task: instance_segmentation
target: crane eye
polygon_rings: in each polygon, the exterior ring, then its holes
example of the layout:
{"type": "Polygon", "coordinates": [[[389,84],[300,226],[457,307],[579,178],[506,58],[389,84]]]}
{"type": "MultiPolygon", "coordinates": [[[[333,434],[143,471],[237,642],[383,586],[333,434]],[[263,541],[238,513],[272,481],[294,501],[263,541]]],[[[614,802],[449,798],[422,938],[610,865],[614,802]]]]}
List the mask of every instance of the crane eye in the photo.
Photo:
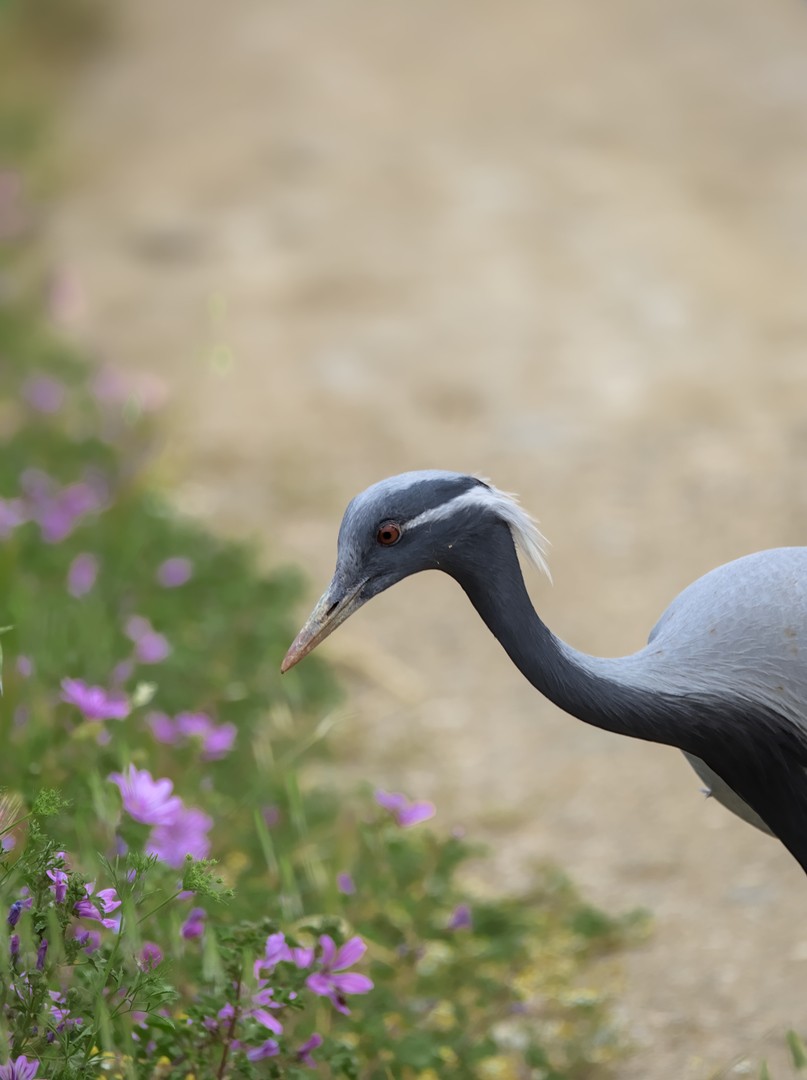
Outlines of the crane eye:
{"type": "Polygon", "coordinates": [[[387,521],[380,526],[377,532],[377,540],[379,544],[386,546],[391,546],[398,542],[401,536],[401,529],[399,525],[392,521],[387,521]]]}

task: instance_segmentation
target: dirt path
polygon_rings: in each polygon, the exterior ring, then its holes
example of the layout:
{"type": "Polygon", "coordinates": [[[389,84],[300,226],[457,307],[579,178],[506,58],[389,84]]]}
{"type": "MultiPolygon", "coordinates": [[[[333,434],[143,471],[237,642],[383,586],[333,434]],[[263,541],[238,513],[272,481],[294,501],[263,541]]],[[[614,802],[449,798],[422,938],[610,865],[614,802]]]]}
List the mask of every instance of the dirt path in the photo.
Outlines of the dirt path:
{"type": "MultiPolygon", "coordinates": [[[[807,11],[785,0],[682,0],[678,2],[404,3],[143,0],[127,6],[119,40],[66,103],[66,152],[75,172],[50,224],[51,242],[87,289],[86,333],[103,355],[166,380],[177,401],[165,462],[183,505],[224,529],[261,534],[270,559],[294,559],[309,568],[312,600],[330,573],[336,528],[347,498],[381,475],[427,465],[480,471],[521,494],[553,541],[554,588],[533,579],[533,595],[550,625],[580,648],[614,654],[636,649],[669,599],[696,575],[740,553],[807,538],[807,314],[807,11]]],[[[560,715],[522,682],[451,582],[424,576],[379,599],[325,646],[356,686],[344,735],[361,751],[362,773],[438,801],[443,821],[472,823],[495,839],[501,883],[517,881],[534,858],[558,858],[596,900],[614,909],[646,904],[658,916],[655,937],[625,961],[623,1012],[640,1049],[622,1073],[626,1080],[700,1079],[729,1066],[735,1054],[768,1052],[789,1025],[807,1025],[807,886],[785,850],[698,796],[699,782],[675,752],[609,737],[560,715]]]]}

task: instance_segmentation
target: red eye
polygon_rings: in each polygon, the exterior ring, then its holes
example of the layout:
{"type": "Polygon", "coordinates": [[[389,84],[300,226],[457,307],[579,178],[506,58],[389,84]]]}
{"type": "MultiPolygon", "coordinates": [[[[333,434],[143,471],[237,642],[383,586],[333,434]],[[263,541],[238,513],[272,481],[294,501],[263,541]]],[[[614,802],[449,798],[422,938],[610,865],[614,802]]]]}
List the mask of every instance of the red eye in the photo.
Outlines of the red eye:
{"type": "Polygon", "coordinates": [[[377,542],[385,546],[391,546],[398,542],[401,536],[401,529],[399,525],[392,521],[387,521],[380,526],[377,533],[377,542]]]}

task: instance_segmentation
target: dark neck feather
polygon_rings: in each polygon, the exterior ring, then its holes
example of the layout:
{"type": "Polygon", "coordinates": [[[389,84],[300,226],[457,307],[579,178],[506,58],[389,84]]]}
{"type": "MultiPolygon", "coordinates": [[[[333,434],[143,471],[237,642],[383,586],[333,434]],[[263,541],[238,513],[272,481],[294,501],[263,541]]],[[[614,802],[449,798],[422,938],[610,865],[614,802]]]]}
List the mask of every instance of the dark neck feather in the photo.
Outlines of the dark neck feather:
{"type": "Polygon", "coordinates": [[[586,657],[569,647],[553,634],[537,614],[528,595],[509,530],[503,525],[474,542],[460,547],[460,555],[449,570],[464,590],[482,619],[521,672],[539,691],[560,708],[593,726],[640,739],[682,746],[682,732],[675,716],[672,695],[652,692],[631,684],[620,671],[620,661],[586,657]]]}

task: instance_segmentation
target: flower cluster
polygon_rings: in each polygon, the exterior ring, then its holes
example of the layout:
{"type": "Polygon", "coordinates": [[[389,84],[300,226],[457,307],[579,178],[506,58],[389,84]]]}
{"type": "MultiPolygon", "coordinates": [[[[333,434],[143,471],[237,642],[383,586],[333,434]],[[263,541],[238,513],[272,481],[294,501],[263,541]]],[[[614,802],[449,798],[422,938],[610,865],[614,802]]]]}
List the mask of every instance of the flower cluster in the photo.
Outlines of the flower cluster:
{"type": "Polygon", "coordinates": [[[435,815],[435,809],[434,804],[428,801],[412,802],[404,795],[399,793],[389,793],[378,789],[375,793],[375,798],[378,804],[392,813],[400,827],[410,827],[429,819],[435,815]]]}
{"type": "Polygon", "coordinates": [[[173,794],[173,782],[166,778],[155,780],[147,770],[139,770],[131,764],[125,774],[111,773],[108,779],[117,785],[121,793],[124,809],[134,820],[153,827],[147,842],[147,851],[174,868],[181,867],[189,854],[195,859],[206,859],[210,850],[210,842],[207,835],[213,824],[212,818],[200,809],[186,806],[178,795],[173,794]]]}
{"type": "Polygon", "coordinates": [[[232,749],[236,738],[237,730],[234,724],[230,723],[217,724],[205,713],[180,712],[173,719],[163,712],[152,712],[148,717],[148,723],[155,738],[162,743],[174,745],[189,742],[195,742],[199,745],[202,761],[214,761],[225,757],[232,749]]]}
{"type": "MultiPolygon", "coordinates": [[[[280,1000],[272,984],[281,965],[288,965],[305,977],[302,986],[316,995],[328,998],[338,1012],[349,1014],[345,995],[366,993],[374,987],[370,977],[346,970],[358,961],[366,950],[366,945],[357,935],[338,949],[330,935],[320,935],[318,948],[288,945],[284,933],[278,932],[267,936],[263,954],[253,965],[254,987],[246,994],[240,983],[234,985],[234,995],[215,1015],[204,1017],[202,1023],[208,1032],[221,1034],[225,1029],[231,1037],[231,1049],[242,1051],[248,1060],[254,1062],[278,1055],[282,1049],[278,1038],[284,1034],[284,1025],[281,1017],[286,1004],[280,1000]]],[[[322,1036],[315,1032],[294,1050],[294,1058],[299,1063],[313,1068],[316,1063],[311,1054],[323,1044],[322,1036]]],[[[299,993],[295,990],[288,994],[288,1002],[298,1002],[299,993]]]]}

